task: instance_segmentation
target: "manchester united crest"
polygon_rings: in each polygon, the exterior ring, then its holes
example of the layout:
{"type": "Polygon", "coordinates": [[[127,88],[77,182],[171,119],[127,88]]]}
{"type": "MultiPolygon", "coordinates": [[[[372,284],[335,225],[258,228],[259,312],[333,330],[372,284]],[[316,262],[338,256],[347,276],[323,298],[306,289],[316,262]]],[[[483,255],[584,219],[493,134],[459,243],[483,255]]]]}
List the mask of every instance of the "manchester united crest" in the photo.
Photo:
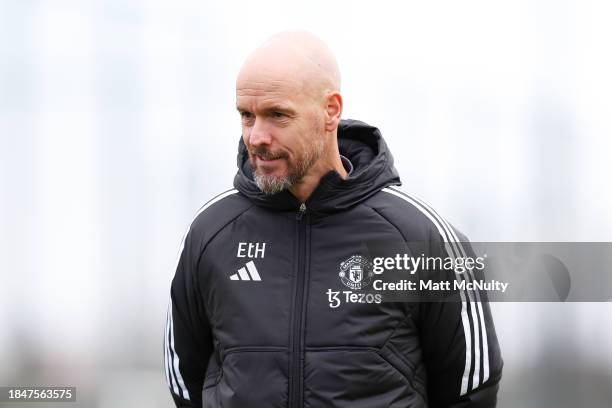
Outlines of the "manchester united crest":
{"type": "Polygon", "coordinates": [[[340,264],[340,270],[339,275],[344,285],[354,290],[358,290],[367,286],[371,281],[373,274],[373,267],[371,262],[366,258],[360,255],[354,255],[349,258],[340,264]]]}

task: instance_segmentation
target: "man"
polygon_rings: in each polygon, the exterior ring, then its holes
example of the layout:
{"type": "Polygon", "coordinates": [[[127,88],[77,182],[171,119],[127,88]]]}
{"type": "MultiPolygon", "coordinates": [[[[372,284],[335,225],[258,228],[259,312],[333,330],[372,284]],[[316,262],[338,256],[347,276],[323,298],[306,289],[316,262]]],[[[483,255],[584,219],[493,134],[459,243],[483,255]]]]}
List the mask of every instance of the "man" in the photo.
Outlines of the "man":
{"type": "Polygon", "coordinates": [[[180,407],[341,407],[364,408],[393,407],[494,407],[503,365],[489,308],[477,292],[463,293],[460,302],[385,302],[373,296],[362,296],[371,276],[364,241],[426,241],[432,245],[441,244],[456,256],[471,252],[454,229],[427,205],[393,187],[401,184],[389,151],[378,129],[356,120],[341,120],[343,101],[340,92],[340,74],[334,56],[321,40],[306,32],[283,32],[272,37],[246,59],[236,81],[236,104],[243,125],[234,188],[215,197],[200,209],[183,241],[171,291],[165,339],[166,377],[176,405],[180,407]]]}

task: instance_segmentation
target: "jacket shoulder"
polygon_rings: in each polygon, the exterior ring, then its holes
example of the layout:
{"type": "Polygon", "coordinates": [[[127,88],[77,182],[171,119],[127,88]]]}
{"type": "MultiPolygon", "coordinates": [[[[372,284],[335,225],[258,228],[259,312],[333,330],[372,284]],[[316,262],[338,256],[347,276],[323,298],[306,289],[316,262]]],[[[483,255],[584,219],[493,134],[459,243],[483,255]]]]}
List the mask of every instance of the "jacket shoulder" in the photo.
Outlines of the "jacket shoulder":
{"type": "Polygon", "coordinates": [[[463,236],[455,229],[427,203],[421,199],[395,186],[385,187],[365,203],[377,212],[400,231],[406,241],[423,241],[427,240],[438,241],[441,239],[445,241],[452,239],[451,229],[457,234],[463,236]]]}
{"type": "Polygon", "coordinates": [[[215,196],[199,208],[190,226],[188,233],[192,242],[197,242],[201,248],[215,236],[218,232],[235,219],[249,209],[252,205],[250,201],[235,189],[230,189],[215,196]]]}

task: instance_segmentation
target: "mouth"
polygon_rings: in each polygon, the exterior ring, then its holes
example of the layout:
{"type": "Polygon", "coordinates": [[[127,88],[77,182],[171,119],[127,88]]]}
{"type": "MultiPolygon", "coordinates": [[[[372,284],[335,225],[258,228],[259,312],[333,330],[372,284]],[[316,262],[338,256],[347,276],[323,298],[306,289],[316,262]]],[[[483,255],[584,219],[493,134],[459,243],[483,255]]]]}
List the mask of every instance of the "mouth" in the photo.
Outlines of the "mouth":
{"type": "Polygon", "coordinates": [[[255,165],[263,164],[264,165],[273,165],[278,163],[283,160],[284,160],[284,157],[280,156],[273,157],[254,154],[252,157],[252,159],[255,165]]]}
{"type": "Polygon", "coordinates": [[[271,162],[276,161],[281,159],[281,157],[268,157],[268,158],[257,155],[255,157],[259,160],[263,161],[264,162],[271,162]]]}

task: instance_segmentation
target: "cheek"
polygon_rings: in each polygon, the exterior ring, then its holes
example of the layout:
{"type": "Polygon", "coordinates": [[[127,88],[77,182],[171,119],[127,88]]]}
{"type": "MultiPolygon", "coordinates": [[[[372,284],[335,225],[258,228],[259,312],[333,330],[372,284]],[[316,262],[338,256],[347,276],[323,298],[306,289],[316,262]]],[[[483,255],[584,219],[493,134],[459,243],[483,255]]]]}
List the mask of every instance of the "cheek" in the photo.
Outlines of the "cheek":
{"type": "Polygon", "coordinates": [[[307,145],[308,148],[312,149],[316,143],[320,142],[324,139],[325,131],[325,124],[324,119],[318,110],[310,114],[307,119],[305,126],[306,128],[305,133],[307,145]]]}
{"type": "Polygon", "coordinates": [[[318,107],[313,107],[305,118],[305,124],[308,129],[308,133],[313,137],[318,137],[325,133],[325,115],[323,110],[318,107]]]}

